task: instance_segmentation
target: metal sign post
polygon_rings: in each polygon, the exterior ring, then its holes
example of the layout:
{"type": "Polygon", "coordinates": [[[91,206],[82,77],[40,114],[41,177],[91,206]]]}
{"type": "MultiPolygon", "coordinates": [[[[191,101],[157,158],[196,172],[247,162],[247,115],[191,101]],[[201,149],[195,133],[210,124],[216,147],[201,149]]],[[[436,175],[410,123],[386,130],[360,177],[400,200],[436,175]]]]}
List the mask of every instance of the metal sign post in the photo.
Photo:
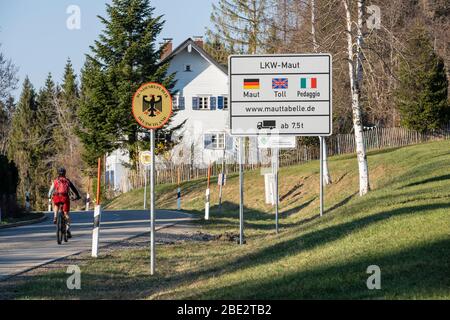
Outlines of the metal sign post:
{"type": "Polygon", "coordinates": [[[240,223],[240,231],[239,244],[242,245],[244,244],[244,215],[243,217],[244,209],[244,174],[243,170],[244,152],[244,148],[243,141],[244,137],[239,137],[239,180],[240,202],[240,209],[239,213],[240,223]]]}
{"type": "Polygon", "coordinates": [[[151,232],[150,239],[151,245],[151,250],[150,254],[151,258],[151,275],[153,275],[155,271],[155,223],[154,200],[154,187],[155,157],[154,151],[155,135],[155,130],[151,128],[150,133],[150,150],[151,154],[150,175],[150,222],[151,232]]]}
{"type": "Polygon", "coordinates": [[[278,162],[279,156],[279,149],[277,148],[273,148],[272,151],[272,167],[274,178],[274,194],[275,214],[275,221],[276,233],[278,233],[279,209],[279,202],[278,181],[278,176],[279,166],[278,162]]]}
{"type": "Polygon", "coordinates": [[[148,170],[147,170],[150,165],[152,161],[152,155],[150,151],[142,151],[139,156],[140,162],[143,167],[144,167],[144,197],[143,201],[144,205],[144,210],[146,210],[147,206],[147,178],[148,170]]]}
{"type": "Polygon", "coordinates": [[[147,169],[148,168],[144,167],[144,202],[143,200],[144,206],[144,210],[146,210],[146,205],[147,197],[146,193],[147,187],[147,169]]]}
{"type": "Polygon", "coordinates": [[[220,211],[222,210],[222,196],[223,188],[225,177],[225,148],[224,146],[223,152],[221,168],[221,175],[218,177],[220,178],[219,185],[219,202],[218,206],[220,211]]]}
{"type": "Polygon", "coordinates": [[[155,130],[164,126],[168,121],[172,113],[172,98],[168,90],[163,85],[156,83],[151,82],[143,84],[133,95],[132,106],[132,112],[135,119],[142,127],[150,130],[150,153],[141,158],[147,158],[146,163],[150,162],[150,238],[150,272],[152,276],[155,272],[156,259],[155,246],[155,192],[154,188],[155,182],[155,130]]]}
{"type": "Polygon", "coordinates": [[[323,214],[323,152],[323,137],[321,136],[319,136],[320,144],[320,216],[324,215],[323,214]]]}

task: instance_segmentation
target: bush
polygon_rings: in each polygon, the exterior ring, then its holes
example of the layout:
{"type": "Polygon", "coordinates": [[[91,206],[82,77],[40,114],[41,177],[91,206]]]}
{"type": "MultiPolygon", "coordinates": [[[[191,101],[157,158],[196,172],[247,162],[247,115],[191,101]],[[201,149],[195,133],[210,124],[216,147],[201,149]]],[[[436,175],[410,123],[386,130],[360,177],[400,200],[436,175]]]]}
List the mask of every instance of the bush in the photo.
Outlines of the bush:
{"type": "Polygon", "coordinates": [[[14,218],[19,216],[21,212],[20,208],[17,204],[16,192],[19,181],[18,169],[17,168],[13,161],[9,161],[5,155],[0,155],[0,181],[2,182],[0,185],[0,206],[2,213],[2,218],[8,217],[12,217],[14,218]]]}

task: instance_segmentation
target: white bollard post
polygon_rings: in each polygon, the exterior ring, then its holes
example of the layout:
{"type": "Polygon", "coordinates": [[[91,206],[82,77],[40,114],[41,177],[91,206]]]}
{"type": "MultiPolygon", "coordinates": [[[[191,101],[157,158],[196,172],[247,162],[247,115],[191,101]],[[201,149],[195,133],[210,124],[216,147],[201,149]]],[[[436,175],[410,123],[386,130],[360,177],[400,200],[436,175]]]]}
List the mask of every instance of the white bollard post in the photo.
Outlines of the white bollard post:
{"type": "Polygon", "coordinates": [[[205,207],[205,220],[209,220],[209,216],[210,202],[210,188],[208,188],[207,187],[206,192],[205,196],[206,194],[205,207]]]}
{"type": "Polygon", "coordinates": [[[89,211],[90,201],[90,195],[88,192],[86,195],[86,206],[85,211],[89,211]]]}
{"type": "Polygon", "coordinates": [[[95,205],[94,212],[94,223],[93,227],[92,248],[92,257],[98,257],[99,234],[99,230],[101,217],[101,205],[95,205]]]}
{"type": "Polygon", "coordinates": [[[26,193],[25,200],[25,207],[27,212],[30,212],[31,208],[30,199],[30,192],[27,191],[26,193]]]}
{"type": "Polygon", "coordinates": [[[210,199],[210,186],[211,168],[211,162],[208,167],[207,180],[207,184],[205,204],[205,220],[209,220],[210,199]]]}
{"type": "Polygon", "coordinates": [[[177,210],[181,210],[181,189],[179,186],[177,189],[177,210]]]}

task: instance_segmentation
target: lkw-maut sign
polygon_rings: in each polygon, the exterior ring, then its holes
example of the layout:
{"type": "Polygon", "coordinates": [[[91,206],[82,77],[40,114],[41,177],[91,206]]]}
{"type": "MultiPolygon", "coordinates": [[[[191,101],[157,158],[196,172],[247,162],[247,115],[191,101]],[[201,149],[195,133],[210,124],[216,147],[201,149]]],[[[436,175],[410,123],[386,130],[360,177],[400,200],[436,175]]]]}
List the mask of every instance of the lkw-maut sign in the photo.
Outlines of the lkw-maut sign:
{"type": "Polygon", "coordinates": [[[290,54],[288,55],[233,55],[229,57],[230,120],[231,134],[244,136],[264,134],[272,134],[306,136],[326,136],[332,134],[332,59],[330,54],[290,54]]]}

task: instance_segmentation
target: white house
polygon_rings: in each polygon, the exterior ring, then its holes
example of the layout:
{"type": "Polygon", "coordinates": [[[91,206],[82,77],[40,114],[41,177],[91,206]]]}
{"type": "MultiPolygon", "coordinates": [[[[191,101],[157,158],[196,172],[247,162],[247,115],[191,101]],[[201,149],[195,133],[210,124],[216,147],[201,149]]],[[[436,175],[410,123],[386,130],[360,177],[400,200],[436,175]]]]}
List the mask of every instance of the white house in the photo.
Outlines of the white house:
{"type": "Polygon", "coordinates": [[[165,45],[166,51],[162,61],[171,61],[167,72],[171,73],[175,72],[177,81],[175,88],[176,93],[173,98],[173,107],[176,112],[171,124],[174,126],[186,121],[179,133],[182,137],[180,143],[172,150],[172,161],[176,163],[192,163],[197,167],[205,167],[211,162],[217,161],[223,157],[224,148],[233,151],[233,140],[227,133],[227,125],[229,121],[228,106],[228,72],[226,68],[215,61],[203,48],[202,40],[198,38],[194,40],[189,38],[172,51],[172,45],[170,41],[165,45]]]}
{"type": "MultiPolygon", "coordinates": [[[[161,61],[169,61],[168,73],[176,73],[176,85],[174,89],[177,93],[173,96],[173,109],[177,110],[170,125],[175,126],[186,121],[183,127],[178,132],[179,142],[172,151],[171,158],[172,163],[190,163],[197,167],[205,167],[211,162],[220,161],[225,154],[232,158],[234,151],[234,145],[232,137],[227,133],[227,125],[229,121],[228,106],[228,73],[226,67],[220,65],[204,50],[201,38],[194,39],[189,38],[172,51],[172,39],[166,39],[165,48],[161,61]]],[[[117,150],[106,158],[106,173],[108,182],[117,190],[128,191],[128,171],[125,164],[128,160],[128,155],[121,150],[117,150]]]]}

